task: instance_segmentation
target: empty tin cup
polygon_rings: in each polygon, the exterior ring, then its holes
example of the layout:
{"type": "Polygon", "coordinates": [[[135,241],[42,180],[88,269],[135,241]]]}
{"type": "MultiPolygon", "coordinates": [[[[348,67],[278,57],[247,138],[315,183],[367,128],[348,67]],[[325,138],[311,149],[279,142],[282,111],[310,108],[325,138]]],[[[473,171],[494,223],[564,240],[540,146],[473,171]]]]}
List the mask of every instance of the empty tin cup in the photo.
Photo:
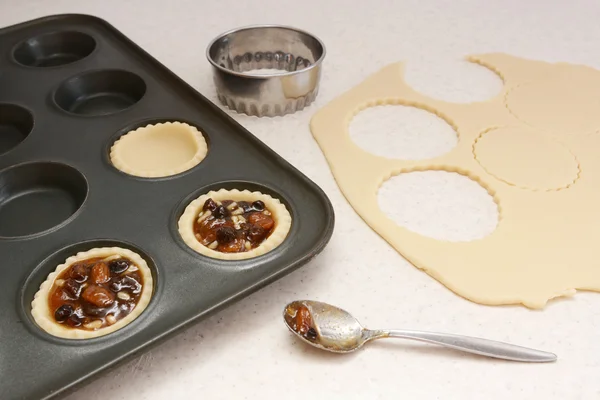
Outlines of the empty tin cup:
{"type": "Polygon", "coordinates": [[[230,108],[240,113],[258,116],[282,116],[302,109],[313,101],[317,96],[321,72],[321,65],[325,56],[325,46],[318,38],[304,31],[290,27],[273,25],[261,25],[239,28],[225,33],[212,40],[207,49],[207,58],[213,67],[214,79],[219,100],[230,108]]]}

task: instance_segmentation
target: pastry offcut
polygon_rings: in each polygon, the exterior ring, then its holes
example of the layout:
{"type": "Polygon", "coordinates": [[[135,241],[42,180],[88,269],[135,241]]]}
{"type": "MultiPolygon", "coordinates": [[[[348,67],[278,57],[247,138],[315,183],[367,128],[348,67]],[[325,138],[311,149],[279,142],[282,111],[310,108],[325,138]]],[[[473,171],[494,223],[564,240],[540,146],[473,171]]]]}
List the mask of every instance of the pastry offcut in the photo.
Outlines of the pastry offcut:
{"type": "Polygon", "coordinates": [[[451,103],[430,98],[410,87],[403,78],[404,66],[401,62],[388,65],[317,112],[311,120],[311,131],[326,157],[337,183],[347,200],[363,220],[409,261],[456,293],[474,302],[489,305],[521,304],[531,308],[543,308],[551,298],[574,295],[577,290],[600,291],[600,270],[597,259],[597,233],[600,222],[600,156],[600,71],[581,65],[535,61],[498,53],[470,56],[469,61],[485,66],[499,75],[505,84],[502,93],[488,100],[466,104],[451,103]],[[482,239],[465,242],[449,242],[423,236],[394,223],[378,206],[377,196],[379,188],[390,176],[417,171],[441,171],[460,173],[485,188],[499,205],[500,217],[495,231],[482,239]],[[456,128],[459,139],[455,148],[437,157],[414,160],[384,158],[367,153],[354,144],[349,137],[348,126],[353,116],[365,108],[380,104],[393,104],[417,107],[436,114],[456,128]]]}

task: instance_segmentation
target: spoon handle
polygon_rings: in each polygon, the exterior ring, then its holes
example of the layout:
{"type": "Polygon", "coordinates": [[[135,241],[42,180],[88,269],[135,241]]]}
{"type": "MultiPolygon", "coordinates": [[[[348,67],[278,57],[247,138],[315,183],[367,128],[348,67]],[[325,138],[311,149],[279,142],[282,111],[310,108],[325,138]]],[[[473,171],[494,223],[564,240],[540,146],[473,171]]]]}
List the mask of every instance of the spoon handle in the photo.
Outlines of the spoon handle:
{"type": "Polygon", "coordinates": [[[502,342],[480,338],[450,334],[403,330],[383,330],[381,331],[370,331],[373,333],[372,338],[394,337],[415,340],[444,346],[450,348],[480,355],[508,360],[526,362],[551,362],[556,361],[557,357],[555,354],[538,350],[523,347],[502,342]]]}

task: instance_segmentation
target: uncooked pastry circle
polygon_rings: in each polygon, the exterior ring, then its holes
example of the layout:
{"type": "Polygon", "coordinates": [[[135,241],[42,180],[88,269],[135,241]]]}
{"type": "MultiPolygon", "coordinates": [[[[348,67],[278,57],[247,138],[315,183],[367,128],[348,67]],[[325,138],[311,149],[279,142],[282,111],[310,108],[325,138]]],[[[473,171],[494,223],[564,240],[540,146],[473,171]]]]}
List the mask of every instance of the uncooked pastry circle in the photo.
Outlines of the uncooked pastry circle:
{"type": "Polygon", "coordinates": [[[117,140],[111,148],[110,156],[112,164],[118,169],[130,175],[146,178],[155,178],[175,175],[187,171],[200,163],[205,157],[207,153],[207,144],[202,134],[197,128],[185,123],[175,121],[155,124],[150,124],[127,133],[117,140]]]}
{"type": "Polygon", "coordinates": [[[484,132],[475,142],[473,149],[475,158],[489,174],[511,185],[530,190],[555,190],[564,189],[575,183],[579,176],[579,165],[575,157],[565,146],[558,142],[549,135],[545,135],[523,126],[513,126],[493,129],[484,132]]]}
{"type": "Polygon", "coordinates": [[[153,280],[151,272],[145,260],[138,254],[130,250],[118,247],[107,247],[103,248],[94,248],[88,251],[78,253],[68,258],[51,273],[41,285],[31,304],[31,313],[38,326],[51,335],[68,339],[88,339],[103,336],[123,328],[137,318],[147,307],[153,294],[153,280]],[[55,321],[50,311],[48,297],[56,278],[65,270],[76,262],[98,257],[108,257],[113,255],[119,255],[127,258],[138,267],[143,280],[142,285],[142,291],[137,304],[131,313],[114,324],[93,331],[67,327],[55,321]]]}
{"type": "Polygon", "coordinates": [[[211,191],[198,197],[187,206],[179,220],[178,224],[179,232],[184,242],[191,248],[200,254],[214,258],[228,260],[237,260],[253,258],[266,253],[272,250],[281,244],[287,236],[291,227],[291,216],[285,205],[275,198],[257,191],[241,190],[233,189],[231,190],[221,189],[217,191],[211,191]],[[228,200],[253,202],[259,200],[263,201],[266,208],[271,212],[275,225],[273,231],[267,239],[262,242],[259,246],[249,251],[236,253],[225,253],[210,249],[199,242],[196,238],[194,232],[194,224],[205,203],[210,197],[215,201],[221,201],[228,200]]]}
{"type": "MultiPolygon", "coordinates": [[[[587,67],[561,63],[554,64],[524,59],[498,53],[469,56],[470,61],[490,68],[504,80],[504,88],[499,95],[486,101],[467,104],[450,103],[432,99],[410,88],[403,80],[403,63],[395,63],[387,66],[332,101],[314,115],[310,124],[312,133],[326,157],[339,188],[351,205],[366,223],[408,260],[456,293],[474,302],[489,305],[521,304],[531,308],[543,308],[551,298],[574,295],[577,289],[600,291],[600,270],[597,266],[597,228],[600,224],[600,158],[597,154],[600,147],[600,134],[575,134],[595,130],[600,113],[581,112],[570,106],[559,109],[542,97],[573,86],[580,92],[578,99],[588,99],[594,104],[599,98],[600,72],[587,67]],[[381,183],[393,175],[406,171],[444,170],[460,172],[476,180],[492,194],[499,204],[500,218],[496,231],[480,240],[456,243],[432,239],[416,234],[394,223],[377,206],[377,192],[381,183]],[[538,133],[551,136],[571,151],[579,163],[580,175],[575,183],[559,190],[528,190],[507,184],[491,175],[478,163],[473,154],[473,145],[482,132],[505,126],[529,127],[533,125],[538,133]],[[448,117],[459,133],[459,140],[456,147],[442,156],[425,160],[401,160],[378,157],[363,151],[349,139],[348,122],[356,111],[368,105],[398,103],[419,106],[448,117]],[[526,96],[514,88],[546,88],[553,88],[537,95],[532,92],[526,96]],[[515,105],[520,101],[524,106],[523,110],[515,105]]],[[[510,175],[508,169],[494,167],[494,173],[501,177],[510,175]]],[[[553,162],[544,158],[544,165],[553,162]]]]}

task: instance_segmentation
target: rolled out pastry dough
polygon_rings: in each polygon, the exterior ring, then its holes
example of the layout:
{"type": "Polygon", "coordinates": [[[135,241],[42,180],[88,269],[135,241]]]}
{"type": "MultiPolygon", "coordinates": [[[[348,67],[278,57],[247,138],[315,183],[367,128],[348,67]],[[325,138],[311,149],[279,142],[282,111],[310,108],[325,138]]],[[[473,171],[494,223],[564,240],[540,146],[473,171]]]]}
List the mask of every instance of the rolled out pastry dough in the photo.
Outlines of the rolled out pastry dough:
{"type": "Polygon", "coordinates": [[[600,72],[585,66],[558,63],[554,64],[523,59],[503,54],[483,54],[467,58],[496,72],[505,81],[502,92],[490,100],[467,104],[450,103],[429,98],[410,88],[403,80],[403,63],[397,63],[387,66],[321,109],[311,120],[311,130],[327,159],[338,185],[356,212],[379,234],[408,260],[456,293],[474,302],[489,305],[521,304],[531,308],[543,308],[549,299],[573,295],[577,289],[600,291],[600,260],[596,251],[600,230],[600,72]],[[461,173],[486,188],[500,207],[500,219],[496,230],[485,238],[467,242],[448,242],[425,237],[395,224],[378,208],[377,195],[379,186],[392,176],[405,172],[441,170],[461,173]],[[418,107],[435,113],[457,129],[458,145],[446,154],[428,160],[401,160],[378,157],[362,150],[349,138],[348,125],[353,116],[364,108],[381,104],[400,104],[418,107]]]}

